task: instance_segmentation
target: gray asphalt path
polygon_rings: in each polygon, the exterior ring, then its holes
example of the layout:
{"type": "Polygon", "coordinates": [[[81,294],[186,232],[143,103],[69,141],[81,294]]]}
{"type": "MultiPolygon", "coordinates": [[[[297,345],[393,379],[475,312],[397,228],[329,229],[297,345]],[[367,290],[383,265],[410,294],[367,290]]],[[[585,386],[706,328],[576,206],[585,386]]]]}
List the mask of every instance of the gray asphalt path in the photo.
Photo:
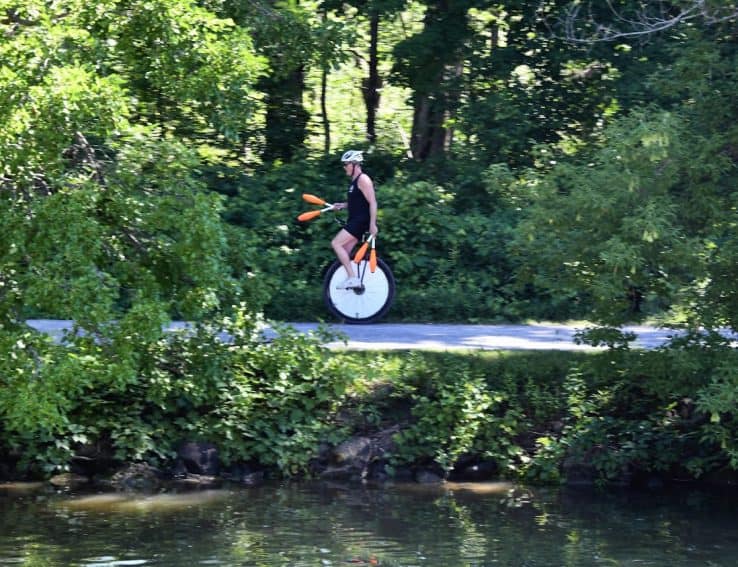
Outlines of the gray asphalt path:
{"type": "MultiPolygon", "coordinates": [[[[504,325],[407,324],[339,325],[327,325],[330,330],[340,334],[341,339],[328,343],[329,348],[357,350],[434,350],[439,351],[462,350],[593,350],[593,347],[574,343],[574,334],[582,328],[571,325],[553,324],[504,325]]],[[[627,326],[624,330],[635,332],[638,338],[633,346],[643,348],[654,348],[664,343],[675,331],[645,326],[627,326]]],[[[29,324],[36,329],[48,333],[58,340],[64,331],[71,328],[71,321],[49,320],[28,320],[29,324]]],[[[302,333],[312,333],[319,326],[314,323],[286,323],[302,333]]],[[[175,329],[184,327],[185,323],[175,322],[169,327],[175,329]]],[[[268,327],[264,333],[269,336],[275,333],[268,327]]]]}
{"type": "MultiPolygon", "coordinates": [[[[347,340],[329,343],[329,347],[356,350],[485,350],[594,350],[591,346],[575,344],[574,334],[582,328],[560,324],[498,325],[433,324],[331,325],[330,328],[344,335],[347,340]]],[[[674,331],[641,326],[627,328],[639,336],[634,346],[645,348],[654,348],[664,343],[674,331]]],[[[310,323],[291,323],[293,327],[302,332],[310,332],[318,326],[310,323]]]]}

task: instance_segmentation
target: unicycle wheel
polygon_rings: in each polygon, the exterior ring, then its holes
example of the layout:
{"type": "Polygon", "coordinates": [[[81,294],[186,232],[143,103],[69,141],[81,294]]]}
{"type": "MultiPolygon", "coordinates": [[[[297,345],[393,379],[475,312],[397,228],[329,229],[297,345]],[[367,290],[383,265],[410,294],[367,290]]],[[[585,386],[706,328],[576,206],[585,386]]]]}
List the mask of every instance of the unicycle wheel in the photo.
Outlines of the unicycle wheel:
{"type": "Polygon", "coordinates": [[[337,289],[336,286],[346,278],[346,272],[338,261],[332,263],[325,275],[323,288],[324,300],[329,311],[337,318],[347,323],[372,323],[384,316],[390,308],[395,295],[395,281],[391,269],[380,257],[377,261],[376,271],[372,273],[365,265],[359,269],[363,272],[362,287],[354,289],[337,289]]]}

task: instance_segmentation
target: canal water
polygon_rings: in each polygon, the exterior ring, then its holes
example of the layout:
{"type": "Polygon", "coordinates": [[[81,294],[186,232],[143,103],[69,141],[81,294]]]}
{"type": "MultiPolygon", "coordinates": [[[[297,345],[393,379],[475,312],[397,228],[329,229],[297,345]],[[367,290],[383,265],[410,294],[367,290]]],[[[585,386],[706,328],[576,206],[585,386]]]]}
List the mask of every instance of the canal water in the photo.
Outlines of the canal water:
{"type": "Polygon", "coordinates": [[[360,565],[458,567],[465,566],[738,566],[738,500],[735,489],[712,492],[689,490],[643,492],[527,489],[504,484],[452,484],[442,487],[411,485],[364,487],[302,482],[258,487],[150,495],[105,493],[60,493],[38,486],[0,485],[0,565],[101,567],[133,565],[170,566],[291,566],[360,565]]]}

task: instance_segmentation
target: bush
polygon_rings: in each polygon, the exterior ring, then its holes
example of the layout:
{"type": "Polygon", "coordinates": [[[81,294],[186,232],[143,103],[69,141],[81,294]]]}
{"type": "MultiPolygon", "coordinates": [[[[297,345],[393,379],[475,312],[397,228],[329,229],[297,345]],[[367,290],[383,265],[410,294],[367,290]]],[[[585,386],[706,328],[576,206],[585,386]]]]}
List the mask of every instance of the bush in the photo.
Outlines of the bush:
{"type": "Polygon", "coordinates": [[[252,459],[288,475],[303,473],[320,442],[337,440],[342,431],[333,423],[347,383],[346,375],[320,344],[326,337],[306,336],[284,328],[272,342],[263,339],[260,318],[239,307],[233,316],[211,324],[200,324],[181,332],[164,335],[156,318],[145,327],[131,314],[97,337],[70,337],[66,346],[54,345],[45,337],[28,331],[2,332],[0,339],[11,355],[2,361],[2,387],[0,391],[0,426],[4,433],[0,448],[24,455],[19,468],[34,476],[68,468],[72,456],[83,446],[108,446],[117,461],[147,461],[156,465],[170,462],[180,441],[195,439],[215,441],[225,463],[252,459]],[[222,340],[223,331],[233,337],[231,341],[222,340]]]}

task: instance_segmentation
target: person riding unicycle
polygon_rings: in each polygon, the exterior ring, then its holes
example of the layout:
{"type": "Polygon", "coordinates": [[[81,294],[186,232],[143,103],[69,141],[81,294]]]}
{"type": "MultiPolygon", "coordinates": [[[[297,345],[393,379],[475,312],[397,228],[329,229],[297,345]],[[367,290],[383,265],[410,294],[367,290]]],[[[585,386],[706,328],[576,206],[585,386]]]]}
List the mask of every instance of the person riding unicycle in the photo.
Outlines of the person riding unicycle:
{"type": "Polygon", "coordinates": [[[346,174],[351,177],[351,182],[348,188],[346,202],[335,203],[333,208],[337,210],[348,209],[348,219],[343,227],[332,240],[331,245],[339,261],[346,272],[346,279],[337,285],[337,289],[352,289],[362,285],[355,273],[350,255],[355,246],[367,231],[373,238],[378,234],[377,221],[377,204],[373,181],[367,174],[362,171],[363,153],[357,150],[349,150],[344,153],[341,159],[346,174]]]}

